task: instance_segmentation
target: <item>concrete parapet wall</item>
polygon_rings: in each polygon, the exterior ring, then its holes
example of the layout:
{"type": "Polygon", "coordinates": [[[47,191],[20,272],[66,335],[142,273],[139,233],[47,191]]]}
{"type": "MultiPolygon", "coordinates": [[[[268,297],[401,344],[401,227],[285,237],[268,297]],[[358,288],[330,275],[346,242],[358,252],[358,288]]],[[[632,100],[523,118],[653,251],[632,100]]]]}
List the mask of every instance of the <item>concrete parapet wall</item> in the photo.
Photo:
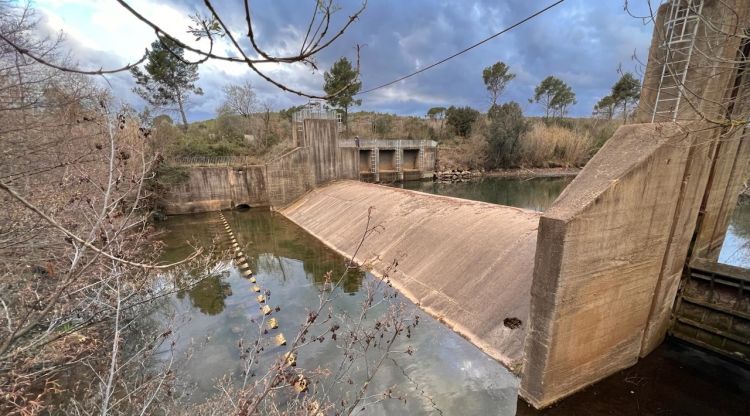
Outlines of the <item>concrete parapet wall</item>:
{"type": "Polygon", "coordinates": [[[670,310],[674,297],[675,285],[695,226],[694,222],[702,197],[710,161],[709,148],[716,131],[695,126],[680,126],[674,123],[626,125],[620,128],[543,215],[540,221],[532,290],[530,330],[526,342],[521,394],[536,407],[543,407],[636,362],[640,354],[645,330],[649,326],[652,309],[660,311],[656,319],[662,319],[662,310],[670,310]],[[662,295],[654,296],[660,283],[662,295]]]}
{"type": "Polygon", "coordinates": [[[310,148],[298,148],[289,152],[266,165],[266,169],[268,181],[268,192],[270,205],[278,207],[285,205],[311,189],[315,186],[315,179],[311,170],[307,168],[310,164],[311,152],[310,148]]]}
{"type": "Polygon", "coordinates": [[[347,256],[352,256],[364,234],[368,219],[368,211],[372,208],[370,227],[376,226],[378,230],[366,238],[356,257],[357,261],[370,267],[375,275],[382,276],[393,261],[398,260],[397,270],[390,275],[391,282],[404,294],[424,310],[444,322],[490,355],[517,372],[521,363],[529,308],[529,295],[539,213],[527,210],[441,196],[353,181],[339,181],[312,191],[280,212],[334,249],[347,256]]]}
{"type": "Polygon", "coordinates": [[[229,209],[241,204],[246,204],[250,206],[266,206],[270,203],[266,187],[265,166],[246,166],[244,167],[195,167],[186,169],[187,175],[186,179],[169,190],[163,203],[168,214],[181,214],[229,209]]]}
{"type": "MultiPolygon", "coordinates": [[[[358,177],[359,163],[359,155],[356,149],[340,149],[337,144],[337,125],[335,120],[309,119],[303,121],[305,135],[299,138],[303,146],[292,150],[265,165],[222,167],[186,167],[188,178],[183,182],[174,186],[168,193],[162,202],[168,214],[179,214],[229,209],[241,204],[252,206],[270,206],[279,208],[291,202],[316,186],[337,179],[350,179],[358,177]]],[[[217,158],[221,162],[231,163],[233,159],[217,158]]]]}

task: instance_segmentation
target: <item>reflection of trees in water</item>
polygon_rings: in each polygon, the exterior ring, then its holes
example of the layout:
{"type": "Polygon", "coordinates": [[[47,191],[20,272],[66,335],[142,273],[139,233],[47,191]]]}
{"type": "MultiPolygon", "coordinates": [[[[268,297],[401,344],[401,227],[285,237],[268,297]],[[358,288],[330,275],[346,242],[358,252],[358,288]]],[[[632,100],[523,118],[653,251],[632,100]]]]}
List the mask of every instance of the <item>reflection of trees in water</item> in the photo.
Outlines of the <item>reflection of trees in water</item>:
{"type": "Polygon", "coordinates": [[[739,259],[745,264],[739,265],[746,268],[750,267],[750,197],[741,195],[738,204],[733,213],[730,222],[731,231],[737,239],[742,241],[735,253],[730,253],[730,257],[739,259]]]}
{"type": "Polygon", "coordinates": [[[203,313],[209,315],[216,315],[222,312],[225,306],[224,300],[232,294],[231,287],[228,283],[224,282],[220,276],[212,276],[205,279],[190,289],[180,291],[176,294],[179,299],[183,299],[186,293],[190,299],[193,306],[197,308],[203,313]]]}
{"type": "Polygon", "coordinates": [[[741,196],[737,206],[734,211],[730,223],[733,228],[734,233],[738,236],[742,237],[743,239],[750,240],[750,197],[741,196]]]}
{"type": "MultiPolygon", "coordinates": [[[[286,279],[288,271],[283,266],[284,259],[291,259],[301,261],[306,275],[315,283],[320,284],[324,282],[326,273],[330,271],[337,279],[345,270],[345,258],[334,252],[322,243],[282,216],[268,211],[251,211],[242,213],[232,213],[230,221],[241,246],[246,247],[245,253],[250,257],[256,260],[256,268],[265,270],[286,279]]],[[[365,273],[349,271],[342,286],[346,292],[351,293],[359,290],[365,273]]]]}
{"type": "Polygon", "coordinates": [[[508,178],[484,178],[479,180],[460,183],[414,182],[404,184],[405,188],[436,194],[530,209],[541,210],[548,208],[571,181],[573,177],[558,177],[554,178],[534,178],[530,179],[508,178]]]}
{"type": "MultiPolygon", "coordinates": [[[[320,286],[325,280],[325,274],[330,271],[337,280],[345,270],[345,259],[281,215],[261,210],[251,210],[244,212],[224,212],[225,216],[252,267],[258,271],[264,271],[285,281],[291,271],[283,264],[286,259],[301,261],[307,278],[320,286]]],[[[226,239],[223,229],[219,224],[218,214],[211,213],[170,218],[163,239],[167,247],[165,257],[178,258],[184,251],[192,249],[187,245],[186,240],[197,241],[205,247],[209,247],[214,237],[226,239]]],[[[224,310],[224,299],[231,295],[231,286],[219,276],[211,276],[189,290],[180,291],[177,296],[181,300],[187,295],[193,305],[203,313],[214,316],[224,310]]],[[[345,278],[342,287],[346,293],[356,293],[360,288],[365,273],[357,271],[350,271],[345,278]]]]}

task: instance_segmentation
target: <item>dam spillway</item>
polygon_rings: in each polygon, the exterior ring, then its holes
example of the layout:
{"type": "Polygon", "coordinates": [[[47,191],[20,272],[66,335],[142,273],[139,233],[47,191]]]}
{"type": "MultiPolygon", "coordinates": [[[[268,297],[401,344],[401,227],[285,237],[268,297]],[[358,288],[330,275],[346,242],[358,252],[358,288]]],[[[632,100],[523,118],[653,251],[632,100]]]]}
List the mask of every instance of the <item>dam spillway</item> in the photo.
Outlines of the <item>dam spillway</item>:
{"type": "Polygon", "coordinates": [[[518,371],[523,359],[523,350],[528,318],[536,241],[540,213],[528,210],[429,194],[352,181],[338,181],[314,190],[283,209],[281,213],[332,248],[346,256],[355,256],[355,260],[377,276],[383,276],[395,260],[399,264],[389,275],[391,283],[417,305],[446,324],[513,371],[518,371]],[[373,229],[357,249],[368,225],[373,229]]]}

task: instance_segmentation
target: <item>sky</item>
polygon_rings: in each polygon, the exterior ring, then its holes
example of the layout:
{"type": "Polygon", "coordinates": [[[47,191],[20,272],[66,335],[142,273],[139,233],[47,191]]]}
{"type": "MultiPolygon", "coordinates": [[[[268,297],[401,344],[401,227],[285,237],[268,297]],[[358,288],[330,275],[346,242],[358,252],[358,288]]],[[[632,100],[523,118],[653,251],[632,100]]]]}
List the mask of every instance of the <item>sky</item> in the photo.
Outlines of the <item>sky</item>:
{"type": "MultiPolygon", "coordinates": [[[[607,94],[619,76],[618,67],[641,76],[648,51],[653,26],[629,15],[624,9],[624,0],[568,0],[515,29],[424,73],[371,93],[361,95],[362,105],[349,111],[372,111],[421,116],[432,106],[470,106],[485,112],[489,105],[489,97],[482,81],[482,69],[498,61],[504,61],[516,75],[499,101],[517,101],[528,115],[544,114],[540,105],[529,102],[535,86],[548,75],[554,75],[570,85],[577,96],[577,102],[569,111],[570,116],[589,116],[595,102],[607,94]]],[[[370,0],[360,18],[341,37],[314,58],[318,70],[302,64],[261,64],[260,69],[283,84],[314,94],[322,94],[323,72],[342,56],[356,60],[356,45],[361,45],[360,64],[363,90],[385,83],[429,65],[505,28],[553,2],[537,0],[370,0]]],[[[113,0],[36,0],[32,3],[45,28],[51,33],[63,32],[71,55],[81,69],[112,68],[136,61],[155,38],[153,31],[113,0]]],[[[192,121],[213,118],[222,100],[223,85],[251,82],[260,100],[277,110],[304,103],[308,100],[283,91],[261,79],[244,64],[210,60],[199,67],[199,84],[205,95],[191,98],[187,117],[192,121]]],[[[313,5],[312,0],[256,0],[251,2],[257,42],[270,53],[287,54],[299,49],[313,5]]],[[[206,40],[196,43],[186,31],[190,24],[189,15],[208,14],[202,0],[128,0],[132,7],[168,32],[188,43],[206,47],[206,40]]],[[[245,49],[250,51],[241,1],[214,0],[217,9],[245,49]]],[[[125,103],[142,108],[145,102],[131,91],[135,83],[128,72],[108,76],[100,81],[125,103]]],[[[337,0],[341,9],[334,15],[333,26],[337,27],[362,4],[359,0],[337,0]]],[[[644,11],[646,0],[629,1],[636,14],[644,11]]],[[[224,38],[216,47],[230,55],[236,54],[224,38]]]]}

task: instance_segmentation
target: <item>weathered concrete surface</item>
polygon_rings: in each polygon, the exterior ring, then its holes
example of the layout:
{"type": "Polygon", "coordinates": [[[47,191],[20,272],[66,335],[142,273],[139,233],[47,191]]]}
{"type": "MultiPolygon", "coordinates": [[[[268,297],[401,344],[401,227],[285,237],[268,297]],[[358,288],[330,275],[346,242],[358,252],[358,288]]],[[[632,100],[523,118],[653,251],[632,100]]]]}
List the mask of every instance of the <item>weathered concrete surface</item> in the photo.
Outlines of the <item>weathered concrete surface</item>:
{"type": "Polygon", "coordinates": [[[187,169],[187,178],[169,190],[164,202],[165,211],[169,214],[181,214],[229,209],[241,204],[246,204],[250,206],[267,206],[269,201],[266,189],[265,170],[263,166],[247,166],[238,168],[226,167],[199,167],[187,169]]]}
{"type": "Polygon", "coordinates": [[[307,119],[303,122],[305,134],[299,138],[301,146],[294,149],[264,165],[256,166],[214,167],[199,167],[187,168],[188,174],[187,180],[174,186],[168,193],[162,204],[168,214],[177,214],[212,211],[233,208],[238,205],[282,207],[315,187],[332,180],[357,178],[359,173],[359,155],[356,149],[339,149],[336,124],[335,120],[307,119]]]}
{"type": "MultiPolygon", "coordinates": [[[[666,2],[660,6],[655,21],[653,34],[636,119],[640,122],[663,121],[672,121],[675,116],[677,121],[708,118],[710,120],[724,117],[728,102],[726,95],[736,73],[736,67],[726,63],[738,60],[737,53],[744,39],[742,33],[747,28],[750,17],[750,7],[746,0],[729,0],[715,1],[704,1],[701,11],[697,35],[690,60],[677,114],[670,112],[653,115],[664,63],[687,59],[684,55],[667,56],[666,48],[661,47],[668,36],[665,25],[665,15],[669,12],[670,3],[666,2]]],[[[674,80],[680,78],[680,74],[671,74],[668,70],[666,83],[674,85],[674,80]]],[[[676,89],[669,92],[662,89],[662,99],[676,97],[676,89]]]]}
{"type": "Polygon", "coordinates": [[[655,349],[664,339],[669,328],[672,308],[678,289],[694,233],[706,185],[708,181],[715,146],[711,145],[721,130],[704,128],[696,128],[689,141],[696,144],[688,148],[687,160],[674,211],[668,236],[669,241],[655,289],[648,320],[644,332],[640,355],[644,357],[655,349]]]}
{"type": "MultiPolygon", "coordinates": [[[[532,289],[530,329],[526,342],[521,394],[536,407],[543,407],[636,362],[639,356],[644,331],[649,321],[652,303],[667,252],[674,236],[683,251],[684,240],[690,238],[694,224],[673,227],[681,197],[687,198],[684,204],[692,207],[700,204],[701,192],[684,193],[683,183],[701,163],[696,162],[695,143],[706,139],[704,135],[688,132],[702,129],[685,129],[675,123],[628,125],[621,127],[542,216],[540,221],[532,289]]],[[[673,298],[664,297],[661,301],[671,307],[673,298]]]]}
{"type": "Polygon", "coordinates": [[[398,269],[389,277],[396,288],[427,312],[442,320],[487,353],[517,372],[522,359],[529,309],[529,299],[539,213],[510,207],[446,197],[352,181],[340,181],[314,190],[280,212],[340,253],[351,257],[362,237],[367,223],[368,209],[373,206],[371,224],[380,228],[367,238],[356,256],[358,262],[370,264],[375,275],[382,275],[393,260],[398,260],[398,269]],[[515,329],[504,326],[505,318],[519,318],[523,324],[515,329]]]}

